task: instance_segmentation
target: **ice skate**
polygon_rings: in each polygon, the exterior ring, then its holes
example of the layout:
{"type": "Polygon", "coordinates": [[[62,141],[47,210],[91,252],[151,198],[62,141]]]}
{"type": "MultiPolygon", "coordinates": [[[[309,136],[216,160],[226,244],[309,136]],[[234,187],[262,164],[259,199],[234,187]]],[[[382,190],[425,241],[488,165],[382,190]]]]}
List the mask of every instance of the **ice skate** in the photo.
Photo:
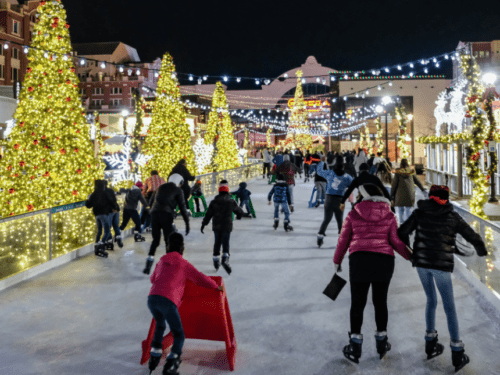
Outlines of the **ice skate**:
{"type": "Polygon", "coordinates": [[[359,358],[361,357],[362,353],[362,349],[363,335],[361,334],[353,334],[349,333],[350,340],[349,345],[345,346],[343,349],[343,353],[346,358],[351,361],[358,364],[359,362],[359,358]]]}
{"type": "Polygon", "coordinates": [[[158,366],[160,362],[162,354],[162,348],[156,348],[152,347],[151,350],[150,355],[149,366],[150,374],[154,373],[153,372],[158,366]]]}
{"type": "Polygon", "coordinates": [[[145,267],[143,271],[144,274],[149,275],[153,264],[154,262],[154,257],[152,256],[148,256],[145,267]]]}
{"type": "Polygon", "coordinates": [[[104,250],[105,245],[103,243],[99,242],[100,243],[95,244],[94,251],[95,255],[101,257],[106,258],[108,257],[108,253],[104,250]]]}
{"type": "Polygon", "coordinates": [[[114,240],[118,245],[121,248],[123,248],[123,244],[121,236],[115,236],[115,240],[114,240]]]}
{"type": "Polygon", "coordinates": [[[323,244],[323,240],[325,236],[324,234],[318,233],[317,241],[318,247],[321,247],[323,244]]]}
{"type": "Polygon", "coordinates": [[[152,232],[152,228],[151,227],[147,227],[146,229],[145,227],[146,233],[151,233],[152,232]]]}
{"type": "Polygon", "coordinates": [[[213,258],[213,262],[215,270],[216,270],[217,272],[220,267],[220,258],[218,256],[214,256],[213,258]]]}
{"type": "Polygon", "coordinates": [[[320,202],[318,200],[315,205],[315,208],[318,208],[320,206],[320,202]]]}
{"type": "Polygon", "coordinates": [[[167,360],[163,370],[163,375],[177,375],[179,374],[178,370],[181,363],[182,362],[179,356],[176,354],[171,353],[167,358],[167,360]]]}
{"type": "Polygon", "coordinates": [[[427,355],[428,360],[438,356],[443,353],[444,349],[443,345],[438,343],[438,336],[437,331],[432,331],[434,332],[427,332],[425,338],[426,342],[425,351],[427,355]]]}
{"type": "Polygon", "coordinates": [[[135,242],[145,242],[146,240],[139,232],[135,231],[134,234],[134,238],[135,242]]]}
{"type": "Polygon", "coordinates": [[[275,219],[274,222],[273,227],[275,231],[278,227],[279,225],[279,219],[275,219]]]}
{"type": "Polygon", "coordinates": [[[112,239],[111,239],[103,245],[105,245],[105,250],[115,251],[114,250],[114,244],[112,239]]]}
{"type": "Polygon", "coordinates": [[[232,270],[229,263],[229,254],[224,254],[222,258],[222,263],[221,261],[222,266],[228,274],[229,275],[231,274],[232,270]]]}
{"type": "Polygon", "coordinates": [[[289,225],[289,223],[290,222],[286,221],[284,223],[284,228],[286,232],[288,232],[293,231],[293,227],[289,225]]]}
{"type": "Polygon", "coordinates": [[[388,341],[387,332],[376,332],[375,336],[376,342],[377,351],[380,356],[380,360],[384,357],[387,352],[391,350],[391,345],[388,341]]]}
{"type": "Polygon", "coordinates": [[[450,347],[451,345],[452,351],[452,363],[455,368],[455,372],[457,372],[467,365],[470,361],[469,357],[465,354],[464,348],[464,344],[462,341],[454,342],[452,341],[450,347]]]}

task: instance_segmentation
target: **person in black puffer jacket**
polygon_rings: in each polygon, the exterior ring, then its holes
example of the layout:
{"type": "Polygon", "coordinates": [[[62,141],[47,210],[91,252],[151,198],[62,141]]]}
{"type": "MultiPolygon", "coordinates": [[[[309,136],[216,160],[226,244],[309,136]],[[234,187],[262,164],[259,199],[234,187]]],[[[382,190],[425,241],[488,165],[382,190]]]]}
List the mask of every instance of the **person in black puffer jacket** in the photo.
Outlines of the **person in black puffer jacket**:
{"type": "Polygon", "coordinates": [[[460,339],[458,321],[455,306],[451,276],[454,268],[454,254],[460,254],[455,243],[456,233],[460,234],[464,239],[472,244],[479,256],[487,256],[486,247],[480,235],[469,226],[454,209],[449,200],[449,188],[445,186],[439,186],[433,185],[430,190],[429,199],[418,201],[418,207],[398,230],[398,235],[403,242],[409,245],[409,237],[412,232],[416,231],[413,247],[413,266],[416,267],[427,297],[426,318],[427,332],[425,338],[428,358],[441,354],[444,347],[438,343],[437,332],[435,328],[435,320],[437,301],[435,283],[441,295],[450,333],[453,364],[457,371],[468,363],[469,359],[464,352],[464,344],[460,339]]]}
{"type": "Polygon", "coordinates": [[[149,205],[144,197],[143,197],[141,189],[142,183],[138,181],[131,189],[126,192],[124,209],[123,214],[122,223],[120,226],[120,230],[124,230],[128,224],[129,220],[132,219],[135,224],[134,233],[135,237],[141,237],[140,234],[142,232],[141,227],[141,220],[138,211],[137,211],[139,200],[146,210],[149,210],[149,205]]]}
{"type": "Polygon", "coordinates": [[[188,201],[190,197],[191,193],[191,188],[188,181],[194,181],[196,177],[192,175],[187,168],[187,164],[185,159],[181,159],[175,166],[172,170],[169,177],[175,174],[179,174],[183,179],[183,184],[181,188],[183,192],[185,200],[185,207],[189,207],[188,201]]]}
{"type": "Polygon", "coordinates": [[[162,229],[167,248],[168,246],[168,239],[173,230],[173,222],[177,206],[179,207],[186,226],[186,237],[190,232],[189,219],[186,209],[184,196],[181,187],[184,182],[183,178],[178,174],[174,174],[169,177],[168,183],[161,185],[158,189],[155,195],[151,210],[152,222],[152,232],[153,240],[150,249],[145,268],[143,272],[149,274],[154,261],[154,257],[156,250],[160,243],[162,229]]]}
{"type": "Polygon", "coordinates": [[[212,227],[215,237],[215,241],[213,251],[213,258],[214,266],[217,271],[220,266],[220,248],[223,247],[222,265],[228,274],[232,273],[229,263],[229,243],[230,237],[233,227],[233,221],[232,214],[235,213],[238,220],[244,215],[243,211],[229,194],[229,188],[227,180],[222,180],[219,185],[219,193],[210,203],[208,209],[202,222],[201,230],[202,234],[205,226],[209,224],[213,217],[212,227]]]}

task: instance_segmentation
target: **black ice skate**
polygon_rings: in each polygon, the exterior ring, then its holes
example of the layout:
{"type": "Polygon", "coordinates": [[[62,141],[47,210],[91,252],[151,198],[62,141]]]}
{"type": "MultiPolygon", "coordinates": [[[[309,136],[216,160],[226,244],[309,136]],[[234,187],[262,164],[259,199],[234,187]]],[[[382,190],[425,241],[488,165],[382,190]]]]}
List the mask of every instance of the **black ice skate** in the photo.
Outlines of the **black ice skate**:
{"type": "Polygon", "coordinates": [[[346,358],[351,361],[358,364],[359,362],[359,358],[361,357],[362,353],[362,349],[363,335],[361,334],[353,334],[349,333],[350,340],[349,345],[345,346],[343,349],[343,353],[346,358]]]}
{"type": "Polygon", "coordinates": [[[464,343],[461,341],[456,342],[452,341],[451,343],[452,353],[452,363],[455,368],[455,372],[457,372],[467,365],[470,361],[469,357],[465,354],[464,347],[464,343]]]}
{"type": "Polygon", "coordinates": [[[147,259],[145,269],[144,267],[143,273],[147,275],[151,274],[150,273],[150,271],[154,262],[154,258],[153,256],[149,256],[147,259]]]}
{"type": "Polygon", "coordinates": [[[318,233],[317,241],[318,247],[321,247],[323,245],[323,241],[325,234],[318,233]]]}
{"type": "Polygon", "coordinates": [[[320,201],[317,201],[315,207],[316,208],[318,208],[320,205],[320,201]]]}
{"type": "Polygon", "coordinates": [[[167,360],[163,370],[163,375],[177,375],[179,374],[178,370],[181,363],[182,362],[179,356],[175,354],[174,358],[171,353],[167,359],[167,360]]]}
{"type": "Polygon", "coordinates": [[[215,270],[216,270],[217,272],[220,267],[220,258],[218,257],[213,257],[213,262],[215,270]]]}
{"type": "Polygon", "coordinates": [[[149,366],[150,374],[154,373],[153,372],[158,366],[160,362],[162,354],[162,348],[156,348],[152,347],[151,350],[150,355],[149,366]]]}
{"type": "Polygon", "coordinates": [[[106,252],[104,248],[106,246],[102,243],[96,243],[95,246],[94,251],[95,255],[101,257],[106,258],[108,257],[108,253],[106,252]]]}
{"type": "Polygon", "coordinates": [[[138,232],[134,232],[134,238],[135,242],[144,242],[147,240],[138,232]]]}
{"type": "Polygon", "coordinates": [[[434,332],[426,332],[425,340],[426,340],[425,352],[426,352],[428,360],[436,357],[443,353],[444,349],[443,345],[438,343],[438,336],[437,331],[432,331],[434,332]]]}
{"type": "Polygon", "coordinates": [[[293,227],[289,225],[289,222],[285,221],[284,224],[284,228],[286,232],[288,232],[293,231],[293,227]]]}
{"type": "Polygon", "coordinates": [[[222,266],[228,274],[229,275],[231,274],[232,270],[229,263],[229,256],[228,254],[224,254],[222,258],[222,263],[221,261],[222,266]]]}
{"type": "Polygon", "coordinates": [[[146,233],[151,233],[152,231],[152,227],[148,227],[144,230],[146,230],[146,233]]]}
{"type": "Polygon", "coordinates": [[[275,219],[274,222],[273,227],[275,231],[278,227],[279,225],[279,219],[275,219]]]}
{"type": "Polygon", "coordinates": [[[114,245],[113,240],[109,240],[109,241],[105,243],[105,250],[115,251],[114,250],[114,245]]]}
{"type": "Polygon", "coordinates": [[[376,332],[375,336],[376,340],[376,345],[378,354],[380,355],[380,360],[384,357],[387,352],[391,350],[391,345],[388,341],[387,332],[376,332]]]}
{"type": "Polygon", "coordinates": [[[115,240],[114,240],[118,245],[121,248],[123,248],[123,244],[121,236],[115,236],[115,240]]]}

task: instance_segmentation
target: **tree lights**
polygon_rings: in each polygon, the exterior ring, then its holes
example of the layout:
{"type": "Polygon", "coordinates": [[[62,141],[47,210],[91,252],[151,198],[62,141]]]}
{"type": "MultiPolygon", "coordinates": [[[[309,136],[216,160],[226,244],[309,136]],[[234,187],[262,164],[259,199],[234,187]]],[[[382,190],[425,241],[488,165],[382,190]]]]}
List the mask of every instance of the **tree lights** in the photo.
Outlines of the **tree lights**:
{"type": "Polygon", "coordinates": [[[401,158],[408,159],[410,156],[410,147],[406,144],[407,128],[407,116],[404,105],[398,101],[398,105],[395,106],[396,117],[399,123],[399,131],[398,148],[401,153],[401,158]]]}
{"type": "Polygon", "coordinates": [[[290,145],[291,148],[303,148],[310,149],[312,146],[312,137],[309,132],[309,128],[307,108],[304,99],[301,78],[303,74],[301,70],[296,71],[297,79],[297,85],[296,87],[294,103],[290,120],[290,124],[288,128],[288,132],[285,143],[286,145],[290,145]]]}
{"type": "Polygon", "coordinates": [[[376,137],[377,151],[378,153],[382,153],[384,149],[383,133],[383,129],[381,125],[380,117],[377,117],[375,121],[376,126],[377,130],[376,137]]]}

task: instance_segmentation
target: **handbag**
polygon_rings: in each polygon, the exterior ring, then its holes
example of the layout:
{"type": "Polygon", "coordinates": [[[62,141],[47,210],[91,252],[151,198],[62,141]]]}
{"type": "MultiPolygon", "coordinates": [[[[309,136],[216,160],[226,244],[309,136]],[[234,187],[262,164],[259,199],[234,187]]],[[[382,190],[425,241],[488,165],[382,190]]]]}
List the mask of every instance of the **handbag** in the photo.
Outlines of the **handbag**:
{"type": "MultiPolygon", "coordinates": [[[[334,301],[336,300],[341,291],[344,287],[346,285],[347,281],[345,280],[336,273],[335,273],[331,281],[327,286],[323,292],[325,295],[334,301]]],[[[339,270],[340,272],[340,267],[339,270]]]]}

